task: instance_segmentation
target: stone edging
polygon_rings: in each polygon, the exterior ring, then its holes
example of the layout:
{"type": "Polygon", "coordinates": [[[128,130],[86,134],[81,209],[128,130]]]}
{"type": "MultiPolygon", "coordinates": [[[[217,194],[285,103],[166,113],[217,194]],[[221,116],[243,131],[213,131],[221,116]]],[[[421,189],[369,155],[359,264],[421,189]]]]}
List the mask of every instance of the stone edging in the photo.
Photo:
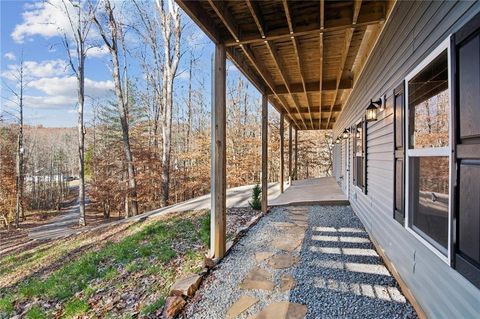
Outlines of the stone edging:
{"type": "MultiPolygon", "coordinates": [[[[167,298],[162,313],[162,317],[169,319],[176,318],[183,310],[187,304],[188,301],[195,296],[196,291],[200,288],[202,281],[215,269],[216,269],[221,261],[221,259],[214,259],[206,255],[204,261],[204,268],[197,274],[194,273],[188,274],[179,279],[173,284],[168,297],[167,298]]],[[[252,227],[256,225],[262,217],[269,213],[270,209],[265,213],[261,213],[253,217],[245,226],[238,229],[232,239],[228,241],[225,256],[227,256],[231,251],[232,247],[240,241],[240,239],[244,237],[252,227]]]]}

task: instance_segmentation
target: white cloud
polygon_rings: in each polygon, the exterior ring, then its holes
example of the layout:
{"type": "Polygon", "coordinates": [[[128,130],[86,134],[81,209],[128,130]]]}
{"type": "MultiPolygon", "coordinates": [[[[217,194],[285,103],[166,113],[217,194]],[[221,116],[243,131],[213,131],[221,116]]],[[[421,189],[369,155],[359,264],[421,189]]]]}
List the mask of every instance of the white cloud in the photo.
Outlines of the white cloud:
{"type": "MultiPolygon", "coordinates": [[[[77,79],[72,76],[70,77],[63,77],[43,78],[30,82],[28,86],[38,90],[49,96],[62,97],[69,97],[76,100],[77,88],[77,79]]],[[[101,98],[107,96],[114,89],[114,85],[113,81],[96,81],[86,78],[85,81],[85,94],[92,98],[101,98]]]]}
{"type": "MultiPolygon", "coordinates": [[[[68,66],[66,61],[59,59],[55,60],[47,60],[39,62],[35,61],[24,61],[24,71],[25,77],[29,79],[36,78],[51,77],[65,75],[65,73],[69,71],[68,66]]],[[[15,76],[18,74],[19,66],[18,64],[11,64],[7,66],[7,70],[2,73],[2,77],[15,82],[15,76]]]]}
{"type": "Polygon", "coordinates": [[[87,52],[87,56],[89,57],[93,57],[98,58],[102,57],[108,54],[109,52],[108,46],[104,45],[100,47],[94,47],[90,48],[87,52]]]}
{"type": "Polygon", "coordinates": [[[7,60],[14,61],[16,60],[16,57],[14,53],[12,52],[8,52],[4,54],[4,56],[7,60]]]}
{"type": "MultiPolygon", "coordinates": [[[[29,3],[24,6],[24,11],[22,14],[22,23],[16,25],[14,30],[11,34],[12,39],[18,43],[22,43],[26,40],[30,41],[32,36],[37,35],[41,36],[45,38],[49,38],[65,34],[69,37],[72,37],[72,29],[68,18],[67,11],[72,17],[76,17],[76,10],[73,6],[70,1],[54,0],[48,0],[35,3],[29,3]]],[[[72,20],[74,24],[78,22],[76,18],[72,20]]],[[[96,34],[94,30],[91,30],[92,36],[96,34]]],[[[87,5],[85,1],[81,1],[82,4],[87,5]]]]}

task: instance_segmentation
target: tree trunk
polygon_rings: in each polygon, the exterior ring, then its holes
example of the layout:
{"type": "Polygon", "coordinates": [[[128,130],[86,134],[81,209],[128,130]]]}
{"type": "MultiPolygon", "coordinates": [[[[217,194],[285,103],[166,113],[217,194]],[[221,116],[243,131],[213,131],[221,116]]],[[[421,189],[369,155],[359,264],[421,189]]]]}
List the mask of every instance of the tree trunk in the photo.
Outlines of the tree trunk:
{"type": "Polygon", "coordinates": [[[79,185],[78,198],[80,215],[79,218],[79,226],[86,226],[85,201],[85,178],[84,155],[85,151],[84,146],[85,139],[84,122],[84,68],[85,56],[80,56],[78,68],[78,150],[79,168],[78,172],[79,176],[79,185]]]}
{"type": "Polygon", "coordinates": [[[119,113],[122,130],[122,135],[123,147],[127,168],[128,180],[129,196],[131,200],[131,212],[133,216],[138,215],[137,190],[135,176],[135,172],[133,159],[133,155],[131,149],[129,135],[129,131],[128,114],[127,105],[124,99],[120,76],[120,67],[118,57],[118,53],[116,49],[112,51],[113,75],[117,100],[117,108],[119,113]]]}

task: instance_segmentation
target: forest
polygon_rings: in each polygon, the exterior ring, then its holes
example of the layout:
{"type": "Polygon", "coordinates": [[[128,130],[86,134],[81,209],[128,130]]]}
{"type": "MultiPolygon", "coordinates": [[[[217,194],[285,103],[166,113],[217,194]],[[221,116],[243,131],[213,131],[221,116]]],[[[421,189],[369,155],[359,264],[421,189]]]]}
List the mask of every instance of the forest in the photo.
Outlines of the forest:
{"type": "MultiPolygon", "coordinates": [[[[23,116],[25,107],[24,92],[29,89],[29,77],[27,65],[23,58],[10,71],[8,88],[15,106],[4,110],[0,117],[0,220],[6,226],[13,224],[18,227],[30,213],[59,210],[63,203],[78,199],[80,210],[79,225],[86,225],[89,212],[101,213],[104,218],[133,216],[154,209],[183,201],[208,193],[210,189],[210,104],[209,89],[210,74],[201,63],[205,49],[193,51],[192,46],[202,46],[196,40],[192,23],[172,1],[147,1],[117,2],[108,0],[96,2],[63,1],[51,1],[52,8],[61,12],[68,18],[69,28],[63,30],[62,45],[68,72],[76,78],[77,100],[70,115],[77,118],[78,127],[66,128],[45,127],[25,123],[23,116]],[[85,94],[85,73],[90,49],[103,47],[107,52],[106,62],[114,86],[109,97],[93,100],[85,94]],[[126,12],[135,12],[135,19],[129,18],[126,12]],[[85,118],[87,107],[92,115],[85,118]]],[[[261,97],[249,82],[229,65],[227,77],[227,154],[228,188],[260,183],[261,97]]],[[[299,179],[331,175],[332,143],[331,132],[298,131],[298,170],[294,176],[299,179]]],[[[275,110],[270,107],[269,132],[269,182],[278,181],[280,172],[280,118],[275,110]]],[[[288,157],[288,142],[285,142],[285,156],[288,157]]]]}

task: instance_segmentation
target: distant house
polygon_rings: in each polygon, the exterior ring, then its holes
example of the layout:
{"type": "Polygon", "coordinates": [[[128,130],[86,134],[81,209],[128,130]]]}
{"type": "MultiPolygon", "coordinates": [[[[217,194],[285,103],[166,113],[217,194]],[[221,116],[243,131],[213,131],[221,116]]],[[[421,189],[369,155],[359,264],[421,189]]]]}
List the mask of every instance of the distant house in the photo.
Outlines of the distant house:
{"type": "MultiPolygon", "coordinates": [[[[212,116],[212,255],[221,258],[225,251],[224,225],[225,201],[225,58],[229,58],[263,94],[263,136],[266,136],[267,103],[271,103],[287,122],[297,130],[332,129],[336,140],[334,152],[334,175],[354,210],[397,274],[429,318],[480,318],[480,1],[190,1],[176,0],[186,13],[199,25],[216,45],[212,116]]],[[[267,141],[263,138],[263,177],[266,175],[267,141]]]]}

